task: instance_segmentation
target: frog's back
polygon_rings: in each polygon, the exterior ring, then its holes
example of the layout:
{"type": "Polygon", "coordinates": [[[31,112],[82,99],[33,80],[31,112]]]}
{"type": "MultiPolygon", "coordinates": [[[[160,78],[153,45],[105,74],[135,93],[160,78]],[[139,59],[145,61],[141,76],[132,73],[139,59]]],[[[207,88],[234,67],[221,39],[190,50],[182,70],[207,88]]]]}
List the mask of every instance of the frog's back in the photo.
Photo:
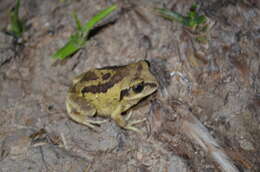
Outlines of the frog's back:
{"type": "Polygon", "coordinates": [[[124,70],[128,67],[125,66],[114,66],[110,67],[106,67],[98,69],[95,69],[88,71],[80,81],[81,89],[80,94],[85,97],[85,99],[95,106],[97,110],[97,114],[101,115],[102,116],[109,116],[118,105],[120,102],[119,103],[122,82],[126,77],[128,74],[128,72],[124,70]]]}

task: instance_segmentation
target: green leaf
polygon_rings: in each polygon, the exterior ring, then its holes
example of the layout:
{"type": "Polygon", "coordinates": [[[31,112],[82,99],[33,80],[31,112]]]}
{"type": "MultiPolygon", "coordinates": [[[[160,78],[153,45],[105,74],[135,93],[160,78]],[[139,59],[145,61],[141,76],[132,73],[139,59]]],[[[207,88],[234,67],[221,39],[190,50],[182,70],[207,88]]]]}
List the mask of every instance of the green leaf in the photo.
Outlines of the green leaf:
{"type": "Polygon", "coordinates": [[[81,48],[86,42],[85,40],[80,37],[78,33],[74,33],[76,34],[71,35],[68,42],[51,57],[54,58],[62,59],[66,58],[66,57],[71,55],[81,48]]]}
{"type": "Polygon", "coordinates": [[[20,4],[20,0],[16,0],[16,4],[14,8],[12,8],[10,12],[11,24],[10,32],[16,36],[16,37],[20,37],[22,35],[23,31],[23,24],[21,20],[19,18],[19,12],[20,4]]]}
{"type": "Polygon", "coordinates": [[[90,30],[95,26],[95,24],[102,20],[104,18],[115,10],[118,7],[115,5],[113,5],[103,10],[93,17],[83,26],[82,27],[81,23],[75,13],[73,16],[76,23],[77,32],[70,36],[69,41],[60,49],[52,56],[52,58],[61,59],[63,59],[71,55],[77,51],[85,45],[87,41],[86,39],[90,30]]]}
{"type": "Polygon", "coordinates": [[[159,14],[160,15],[165,18],[170,20],[174,20],[179,22],[183,24],[184,24],[185,20],[186,20],[185,17],[178,13],[173,11],[171,11],[167,9],[159,8],[155,8],[155,12],[156,10],[159,14]]]}
{"type": "Polygon", "coordinates": [[[196,11],[197,9],[197,5],[196,4],[192,4],[191,9],[190,7],[190,11],[196,11]]]}
{"type": "Polygon", "coordinates": [[[82,30],[82,26],[80,20],[79,20],[77,15],[74,11],[72,15],[75,21],[76,25],[76,27],[77,31],[81,31],[82,30]]]}
{"type": "Polygon", "coordinates": [[[168,10],[169,9],[157,8],[155,9],[159,14],[160,15],[165,18],[170,20],[174,20],[177,21],[185,26],[193,28],[200,24],[202,24],[206,22],[206,17],[204,16],[199,16],[196,10],[197,8],[197,7],[194,3],[191,8],[189,12],[188,12],[186,16],[182,16],[182,15],[176,12],[168,10]]]}
{"type": "Polygon", "coordinates": [[[112,5],[112,6],[105,9],[100,12],[95,16],[93,17],[83,26],[82,31],[84,33],[84,37],[85,35],[86,37],[89,32],[94,26],[94,25],[100,21],[115,10],[117,7],[116,5],[112,5]]]}
{"type": "Polygon", "coordinates": [[[56,52],[52,57],[55,58],[63,59],[77,51],[80,48],[77,43],[76,45],[74,41],[70,41],[68,42],[67,43],[67,44],[56,52]]]}
{"type": "Polygon", "coordinates": [[[190,18],[192,18],[196,17],[196,12],[195,11],[192,11],[188,12],[187,16],[190,18]]]}
{"type": "Polygon", "coordinates": [[[198,24],[202,24],[206,22],[206,17],[204,16],[198,16],[196,19],[196,23],[198,24]]]}

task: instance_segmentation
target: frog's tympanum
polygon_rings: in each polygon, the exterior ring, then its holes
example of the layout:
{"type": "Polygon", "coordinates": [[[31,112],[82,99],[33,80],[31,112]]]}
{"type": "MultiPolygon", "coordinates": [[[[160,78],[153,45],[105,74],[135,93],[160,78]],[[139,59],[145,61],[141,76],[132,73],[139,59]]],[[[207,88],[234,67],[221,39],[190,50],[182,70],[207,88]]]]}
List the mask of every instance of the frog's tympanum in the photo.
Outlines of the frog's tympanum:
{"type": "Polygon", "coordinates": [[[69,116],[74,120],[91,128],[95,128],[95,124],[100,124],[105,121],[92,120],[87,117],[92,117],[96,115],[106,117],[111,117],[120,127],[138,132],[139,130],[132,125],[145,121],[143,120],[129,121],[130,115],[124,119],[121,113],[126,111],[134,105],[138,103],[141,99],[151,94],[156,91],[158,87],[158,83],[152,74],[149,69],[149,65],[147,61],[141,61],[123,66],[118,66],[106,67],[98,69],[93,69],[79,75],[73,81],[73,86],[69,89],[66,101],[66,106],[69,116]]]}

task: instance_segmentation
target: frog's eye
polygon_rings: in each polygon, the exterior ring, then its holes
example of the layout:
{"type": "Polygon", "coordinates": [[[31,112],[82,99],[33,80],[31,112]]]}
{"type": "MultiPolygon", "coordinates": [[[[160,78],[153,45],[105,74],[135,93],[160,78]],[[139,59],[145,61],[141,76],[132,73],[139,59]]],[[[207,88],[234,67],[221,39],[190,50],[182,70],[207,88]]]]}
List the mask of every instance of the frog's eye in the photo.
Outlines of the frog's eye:
{"type": "Polygon", "coordinates": [[[144,83],[142,82],[136,85],[132,88],[135,93],[139,93],[143,91],[144,87],[144,83]]]}

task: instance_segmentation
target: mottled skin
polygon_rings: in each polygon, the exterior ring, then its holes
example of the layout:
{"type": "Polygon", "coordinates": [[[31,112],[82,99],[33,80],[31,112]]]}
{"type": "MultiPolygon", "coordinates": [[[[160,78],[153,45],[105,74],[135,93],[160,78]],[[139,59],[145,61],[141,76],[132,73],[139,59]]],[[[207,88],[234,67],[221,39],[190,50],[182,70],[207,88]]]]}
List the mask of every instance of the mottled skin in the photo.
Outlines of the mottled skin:
{"type": "Polygon", "coordinates": [[[143,98],[151,94],[156,91],[158,87],[158,83],[149,70],[149,64],[144,60],[124,66],[118,66],[106,67],[99,69],[93,69],[78,76],[73,81],[73,86],[69,89],[66,101],[66,105],[68,113],[71,118],[79,123],[86,125],[94,129],[94,124],[102,124],[104,121],[89,120],[88,117],[96,115],[107,117],[111,117],[120,127],[131,130],[140,131],[132,125],[142,122],[144,120],[131,121],[127,121],[122,117],[121,113],[127,110],[137,103],[143,98]]]}

